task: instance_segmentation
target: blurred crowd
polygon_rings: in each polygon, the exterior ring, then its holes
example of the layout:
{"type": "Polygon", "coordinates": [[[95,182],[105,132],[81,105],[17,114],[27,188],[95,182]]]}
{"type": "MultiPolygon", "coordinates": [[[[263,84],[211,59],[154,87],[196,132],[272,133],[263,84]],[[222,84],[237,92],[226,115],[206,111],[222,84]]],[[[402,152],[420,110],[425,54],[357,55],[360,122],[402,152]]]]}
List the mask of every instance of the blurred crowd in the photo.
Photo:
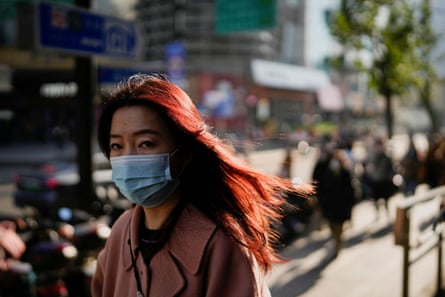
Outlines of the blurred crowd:
{"type": "MultiPolygon", "coordinates": [[[[349,221],[355,204],[364,200],[371,200],[375,206],[375,220],[379,221],[381,212],[386,213],[387,222],[391,220],[388,207],[388,200],[398,193],[407,197],[414,194],[418,185],[422,184],[432,188],[445,185],[445,135],[437,134],[422,137],[426,145],[420,145],[416,141],[416,134],[408,132],[406,136],[407,141],[395,142],[370,131],[355,132],[343,131],[339,133],[325,134],[316,138],[311,139],[311,146],[317,148],[318,155],[312,175],[312,181],[316,187],[313,199],[310,203],[313,211],[308,211],[308,207],[302,208],[305,214],[317,213],[329,228],[334,242],[334,257],[341,251],[343,243],[342,237],[345,223],[349,221]],[[404,149],[399,149],[402,144],[404,149]]],[[[291,149],[287,149],[279,174],[283,177],[291,178],[292,158],[291,149]]],[[[301,201],[299,206],[301,210],[301,201]]]]}

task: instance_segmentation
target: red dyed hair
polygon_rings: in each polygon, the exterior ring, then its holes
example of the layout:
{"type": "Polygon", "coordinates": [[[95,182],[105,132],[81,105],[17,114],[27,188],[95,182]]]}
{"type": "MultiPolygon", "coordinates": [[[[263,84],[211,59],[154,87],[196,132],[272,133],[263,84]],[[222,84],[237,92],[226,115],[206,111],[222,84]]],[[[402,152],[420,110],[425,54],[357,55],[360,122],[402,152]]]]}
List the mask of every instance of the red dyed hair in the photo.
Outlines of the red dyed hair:
{"type": "Polygon", "coordinates": [[[310,186],[302,186],[298,189],[289,181],[274,175],[269,175],[254,168],[243,160],[235,156],[223,140],[212,134],[192,101],[184,91],[164,78],[157,75],[134,75],[124,82],[111,94],[106,103],[99,122],[98,139],[103,152],[108,158],[110,153],[109,142],[110,127],[113,113],[122,106],[146,104],[157,109],[176,130],[184,145],[184,149],[188,149],[193,152],[194,158],[181,176],[182,195],[223,228],[227,234],[240,244],[248,249],[262,268],[266,271],[271,268],[273,262],[280,260],[272,243],[276,238],[270,224],[281,217],[281,207],[284,202],[281,194],[285,191],[292,191],[304,195],[312,192],[310,186]]]}

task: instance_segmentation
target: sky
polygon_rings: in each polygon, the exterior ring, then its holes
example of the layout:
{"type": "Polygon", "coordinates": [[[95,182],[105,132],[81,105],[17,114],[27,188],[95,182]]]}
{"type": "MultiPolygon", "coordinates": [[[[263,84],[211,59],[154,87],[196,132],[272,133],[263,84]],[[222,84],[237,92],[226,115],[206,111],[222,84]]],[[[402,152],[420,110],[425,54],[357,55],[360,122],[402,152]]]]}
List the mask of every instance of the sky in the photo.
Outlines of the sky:
{"type": "Polygon", "coordinates": [[[436,70],[440,77],[445,77],[445,40],[444,36],[445,28],[445,1],[441,0],[432,0],[432,12],[433,10],[432,21],[433,27],[435,28],[437,33],[442,37],[438,41],[437,46],[433,54],[434,58],[434,64],[437,65],[436,70]]]}

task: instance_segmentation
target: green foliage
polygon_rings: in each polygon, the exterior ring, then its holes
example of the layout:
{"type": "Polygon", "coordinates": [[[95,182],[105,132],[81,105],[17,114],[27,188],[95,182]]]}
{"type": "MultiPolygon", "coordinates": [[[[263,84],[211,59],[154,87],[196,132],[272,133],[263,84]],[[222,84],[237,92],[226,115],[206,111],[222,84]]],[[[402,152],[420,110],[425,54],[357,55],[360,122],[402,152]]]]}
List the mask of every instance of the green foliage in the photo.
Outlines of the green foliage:
{"type": "Polygon", "coordinates": [[[369,72],[370,86],[383,95],[400,95],[405,91],[407,86],[413,83],[415,78],[413,70],[414,48],[416,40],[414,36],[415,26],[413,9],[403,0],[394,1],[384,0],[377,1],[373,0],[342,0],[340,9],[334,16],[331,28],[333,35],[344,47],[346,51],[355,51],[370,56],[371,62],[367,67],[358,59],[352,63],[360,70],[369,72]]]}
{"type": "Polygon", "coordinates": [[[330,28],[333,36],[343,47],[342,57],[352,52],[362,54],[354,61],[346,61],[346,59],[331,59],[333,68],[342,69],[352,66],[359,71],[364,71],[368,73],[370,87],[386,98],[387,102],[387,118],[389,134],[391,134],[392,117],[390,100],[393,95],[402,95],[413,86],[422,89],[435,75],[430,61],[431,51],[435,44],[437,37],[432,30],[430,23],[431,14],[428,0],[422,0],[420,7],[410,4],[413,1],[401,0],[342,0],[339,9],[332,17],[330,28]],[[366,64],[362,62],[363,54],[366,55],[370,62],[366,64]]]}

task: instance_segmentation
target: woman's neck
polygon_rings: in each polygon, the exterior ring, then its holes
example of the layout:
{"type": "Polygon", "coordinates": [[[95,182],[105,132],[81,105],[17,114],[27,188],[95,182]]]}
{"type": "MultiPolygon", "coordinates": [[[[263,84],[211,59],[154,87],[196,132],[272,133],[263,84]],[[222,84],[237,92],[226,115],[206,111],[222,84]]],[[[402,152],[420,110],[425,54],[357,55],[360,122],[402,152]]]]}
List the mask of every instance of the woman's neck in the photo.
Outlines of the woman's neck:
{"type": "Polygon", "coordinates": [[[179,194],[174,194],[174,196],[159,206],[151,208],[144,207],[145,219],[144,221],[146,228],[154,230],[160,229],[169,218],[171,214],[179,202],[179,194]]]}

